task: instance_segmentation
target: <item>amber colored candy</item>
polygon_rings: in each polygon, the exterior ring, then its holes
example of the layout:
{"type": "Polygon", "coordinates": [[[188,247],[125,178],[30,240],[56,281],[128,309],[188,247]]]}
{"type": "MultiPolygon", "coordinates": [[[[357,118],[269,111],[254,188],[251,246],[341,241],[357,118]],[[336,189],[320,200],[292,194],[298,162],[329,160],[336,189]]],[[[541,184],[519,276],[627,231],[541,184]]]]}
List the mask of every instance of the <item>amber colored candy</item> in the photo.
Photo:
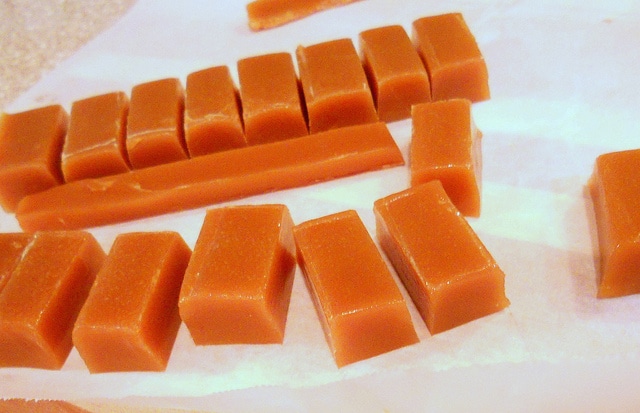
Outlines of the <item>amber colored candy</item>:
{"type": "Polygon", "coordinates": [[[287,53],[274,53],[250,57],[239,60],[237,64],[243,113],[245,135],[249,144],[260,144],[285,139],[299,137],[308,134],[307,125],[302,109],[298,81],[291,55],[287,53]]]}
{"type": "Polygon", "coordinates": [[[33,237],[31,234],[23,233],[0,233],[0,294],[11,276],[15,268],[19,263],[21,261],[24,250],[30,243],[33,237]]]}
{"type": "Polygon", "coordinates": [[[322,323],[336,363],[339,367],[375,356],[418,342],[417,336],[405,301],[391,273],[366,228],[355,211],[350,210],[304,222],[294,227],[294,236],[297,247],[298,261],[305,275],[305,279],[322,323]]]}
{"type": "Polygon", "coordinates": [[[343,126],[373,122],[378,120],[373,100],[364,69],[351,39],[339,39],[308,46],[299,46],[296,51],[299,73],[307,109],[309,128],[311,133],[327,130],[343,126]]]}
{"type": "Polygon", "coordinates": [[[304,137],[216,153],[109,177],[68,183],[23,199],[16,211],[16,216],[23,230],[84,228],[113,223],[209,205],[215,203],[280,189],[291,188],[358,173],[403,164],[402,155],[385,123],[373,123],[337,129],[304,137]]]}
{"type": "Polygon", "coordinates": [[[127,131],[126,148],[131,166],[136,169],[167,163],[187,158],[187,154],[183,128],[184,108],[184,90],[178,78],[166,78],[136,85],[132,88],[129,112],[127,122],[127,131]]]}
{"type": "Polygon", "coordinates": [[[431,333],[436,334],[501,310],[510,305],[504,290],[504,274],[468,223],[451,202],[439,181],[432,181],[377,200],[374,204],[378,240],[395,268],[431,333]]]}
{"type": "Polygon", "coordinates": [[[73,341],[90,372],[141,371],[163,371],[166,367],[181,322],[178,311],[178,299],[180,288],[191,251],[179,234],[174,232],[134,232],[119,234],[113,243],[103,267],[98,274],[84,306],[80,312],[73,331],[73,341]]]}
{"type": "Polygon", "coordinates": [[[290,22],[303,18],[315,13],[335,7],[351,3],[358,0],[255,0],[247,4],[246,8],[248,15],[248,23],[250,28],[255,31],[267,29],[283,25],[290,22]]]}
{"type": "Polygon", "coordinates": [[[412,36],[429,74],[431,86],[432,100],[444,100],[454,98],[465,98],[473,102],[487,100],[490,96],[488,81],[488,72],[484,58],[480,51],[475,39],[460,12],[420,18],[413,22],[412,36]]]}
{"type": "Polygon", "coordinates": [[[24,196],[41,191],[57,185],[63,181],[60,165],[60,156],[68,124],[68,114],[61,105],[52,105],[22,112],[10,114],[3,113],[0,118],[0,204],[5,211],[13,212],[19,202],[24,196]]]}
{"type": "Polygon", "coordinates": [[[240,112],[238,92],[234,84],[228,66],[216,66],[191,73],[187,76],[185,98],[184,128],[186,145],[190,156],[199,156],[214,152],[246,146],[246,141],[240,112]]]}
{"type": "Polygon", "coordinates": [[[126,120],[128,112],[129,100],[125,92],[113,92],[76,101],[72,105],[70,116],[69,127],[63,149],[61,162],[64,178],[67,182],[81,179],[112,175],[129,170],[125,145],[126,133],[126,120]]]}
{"type": "Polygon", "coordinates": [[[105,254],[91,234],[84,232],[54,232],[36,232],[32,241],[23,252],[22,258],[15,268],[0,295],[0,366],[57,369],[61,368],[72,348],[71,332],[77,315],[85,300],[94,279],[104,260],[105,254]]]}
{"type": "Polygon", "coordinates": [[[57,400],[48,400],[20,399],[15,398],[11,399],[0,399],[0,412],[13,413],[90,413],[89,411],[68,402],[57,400]]]}
{"type": "Polygon", "coordinates": [[[463,99],[450,100],[418,104],[412,108],[412,139],[410,143],[410,165],[411,185],[417,185],[433,180],[439,180],[453,203],[462,214],[468,216],[479,217],[481,208],[481,180],[482,164],[481,135],[472,118],[470,101],[463,99]]]}
{"type": "Polygon", "coordinates": [[[208,210],[184,278],[179,301],[180,314],[196,344],[255,344],[282,343],[284,334],[295,269],[295,246],[292,233],[293,222],[285,205],[258,205],[226,207],[208,210]]]}
{"type": "Polygon", "coordinates": [[[602,298],[610,298],[640,293],[640,149],[607,153],[598,156],[588,186],[593,203],[598,237],[600,267],[598,273],[598,283],[597,297],[602,298]]]}
{"type": "Polygon", "coordinates": [[[411,118],[411,105],[431,101],[431,96],[429,78],[426,70],[411,40],[402,26],[394,25],[362,31],[359,36],[359,43],[364,67],[367,74],[380,120],[388,122],[411,118]]]}

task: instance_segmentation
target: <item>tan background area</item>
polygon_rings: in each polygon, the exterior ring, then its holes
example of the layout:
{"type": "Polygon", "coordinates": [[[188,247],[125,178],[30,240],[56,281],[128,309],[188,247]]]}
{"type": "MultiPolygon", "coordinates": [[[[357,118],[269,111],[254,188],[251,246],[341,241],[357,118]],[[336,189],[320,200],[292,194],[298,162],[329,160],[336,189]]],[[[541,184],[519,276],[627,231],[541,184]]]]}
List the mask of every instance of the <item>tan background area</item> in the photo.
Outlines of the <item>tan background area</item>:
{"type": "Polygon", "coordinates": [[[24,91],[38,81],[44,73],[54,68],[56,64],[70,55],[85,43],[110,26],[134,4],[136,0],[113,0],[103,1],[81,0],[47,0],[43,1],[25,0],[0,0],[0,49],[1,53],[0,74],[0,108],[4,108],[24,91]]]}

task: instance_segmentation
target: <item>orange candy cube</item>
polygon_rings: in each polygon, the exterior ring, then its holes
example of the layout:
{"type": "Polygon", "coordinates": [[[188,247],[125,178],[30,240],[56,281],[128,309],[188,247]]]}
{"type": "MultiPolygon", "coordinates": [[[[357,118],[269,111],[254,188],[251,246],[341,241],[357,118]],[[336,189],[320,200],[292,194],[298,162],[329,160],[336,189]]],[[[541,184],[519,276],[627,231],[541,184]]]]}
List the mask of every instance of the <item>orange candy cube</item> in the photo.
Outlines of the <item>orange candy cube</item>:
{"type": "Polygon", "coordinates": [[[471,103],[465,99],[454,99],[450,100],[418,104],[412,108],[412,139],[410,143],[410,163],[411,185],[413,186],[433,180],[439,180],[453,203],[462,214],[467,216],[478,217],[481,209],[481,176],[482,168],[481,133],[476,127],[471,114],[471,103]]]}
{"type": "Polygon", "coordinates": [[[74,102],[71,110],[69,127],[62,154],[62,171],[66,182],[87,178],[92,178],[111,175],[124,172],[129,170],[125,145],[126,135],[126,122],[129,104],[128,98],[124,92],[114,92],[84,99],[74,102]]]}
{"type": "Polygon", "coordinates": [[[63,179],[60,169],[60,156],[68,124],[68,114],[61,105],[52,105],[13,114],[2,114],[0,118],[0,205],[6,212],[13,212],[19,202],[24,196],[42,191],[61,183],[63,179]]]}
{"type": "Polygon", "coordinates": [[[179,303],[180,314],[196,344],[251,344],[282,343],[283,339],[295,268],[295,248],[292,232],[293,223],[285,205],[257,205],[219,208],[208,211],[185,276],[181,291],[179,303]]]}
{"type": "Polygon", "coordinates": [[[0,366],[13,367],[28,367],[48,369],[58,369],[62,367],[72,348],[71,332],[78,313],[82,307],[96,275],[104,260],[105,255],[99,244],[88,232],[57,232],[37,232],[30,243],[24,250],[20,260],[0,293],[0,366]]]}
{"type": "Polygon", "coordinates": [[[451,13],[434,16],[424,17],[413,22],[412,37],[429,74],[431,86],[432,100],[443,100],[455,98],[465,98],[473,102],[487,100],[490,96],[487,66],[474,37],[460,13],[451,13]]]}
{"type": "Polygon", "coordinates": [[[135,85],[132,89],[127,125],[127,132],[126,147],[130,163],[133,168],[138,169],[188,158],[186,147],[183,127],[184,109],[184,90],[179,80],[175,78],[168,78],[135,85]]]}
{"type": "Polygon", "coordinates": [[[296,52],[300,77],[308,114],[309,131],[313,133],[349,125],[376,122],[378,118],[364,69],[351,39],[339,39],[308,46],[299,46],[296,52]]]}
{"type": "Polygon", "coordinates": [[[610,298],[640,293],[640,148],[603,154],[596,159],[594,170],[588,185],[593,202],[597,227],[600,257],[597,297],[602,298],[610,298]]]}
{"type": "Polygon", "coordinates": [[[431,333],[436,334],[501,310],[510,304],[504,289],[504,274],[468,223],[451,202],[439,181],[432,181],[377,200],[374,204],[378,240],[398,273],[431,333]]]}
{"type": "Polygon", "coordinates": [[[364,225],[355,211],[350,210],[302,223],[294,227],[294,235],[297,247],[298,260],[322,323],[336,363],[340,367],[419,342],[405,301],[390,271],[364,225]]]}
{"type": "Polygon", "coordinates": [[[187,76],[185,100],[184,127],[186,144],[190,156],[199,156],[215,152],[246,146],[240,110],[239,96],[227,66],[217,66],[191,73],[187,76]]]}
{"type": "Polygon", "coordinates": [[[161,371],[165,369],[181,322],[178,311],[178,297],[185,270],[192,252],[177,232],[136,232],[122,234],[117,237],[79,315],[73,330],[73,341],[90,372],[139,371],[161,371]]]}
{"type": "Polygon", "coordinates": [[[418,54],[404,28],[398,25],[394,25],[367,30],[360,33],[359,39],[362,58],[376,105],[377,112],[381,121],[389,122],[409,118],[411,114],[411,105],[431,101],[431,94],[428,74],[418,54]]]}

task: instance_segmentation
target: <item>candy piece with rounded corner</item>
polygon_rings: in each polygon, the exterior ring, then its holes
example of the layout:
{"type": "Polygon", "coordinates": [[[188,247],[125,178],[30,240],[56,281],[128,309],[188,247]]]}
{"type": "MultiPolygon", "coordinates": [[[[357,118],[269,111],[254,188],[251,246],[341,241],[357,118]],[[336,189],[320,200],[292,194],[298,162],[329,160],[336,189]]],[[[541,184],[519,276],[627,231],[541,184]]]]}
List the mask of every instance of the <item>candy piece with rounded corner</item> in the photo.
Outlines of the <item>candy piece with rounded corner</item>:
{"type": "Polygon", "coordinates": [[[291,54],[282,52],[249,57],[239,60],[237,64],[245,134],[248,144],[259,144],[308,135],[307,124],[301,103],[299,85],[291,54]]]}
{"type": "Polygon", "coordinates": [[[293,222],[285,205],[248,205],[217,208],[208,210],[185,275],[179,301],[180,313],[196,345],[225,344],[266,344],[283,342],[286,322],[295,268],[295,248],[292,232],[293,222]]]}
{"type": "Polygon", "coordinates": [[[336,363],[340,367],[416,343],[418,339],[405,301],[390,271],[364,225],[355,211],[350,210],[304,222],[294,227],[294,237],[296,242],[298,258],[336,363]]]}
{"type": "Polygon", "coordinates": [[[199,156],[215,152],[246,146],[247,142],[244,133],[240,110],[239,95],[227,66],[216,66],[190,73],[187,77],[186,83],[185,102],[184,125],[186,145],[190,156],[199,156]]]}
{"type": "Polygon", "coordinates": [[[129,160],[132,168],[138,169],[184,159],[188,157],[186,149],[183,126],[184,110],[184,91],[179,79],[175,78],[167,78],[139,84],[132,87],[127,124],[127,132],[126,147],[129,160]]]}
{"type": "Polygon", "coordinates": [[[0,294],[0,366],[9,367],[27,367],[47,369],[61,369],[72,348],[71,332],[77,316],[85,300],[97,273],[103,264],[105,253],[91,234],[79,231],[37,232],[22,253],[22,257],[0,294]]]}
{"type": "Polygon", "coordinates": [[[65,135],[68,127],[68,114],[62,106],[57,104],[16,113],[3,113],[0,118],[0,204],[5,211],[10,212],[14,211],[18,203],[24,196],[42,191],[62,183],[63,179],[60,166],[60,158],[65,135]]]}
{"type": "Polygon", "coordinates": [[[67,182],[81,179],[98,177],[111,175],[128,171],[129,167],[125,146],[126,132],[126,125],[129,103],[127,95],[123,92],[113,92],[82,99],[74,102],[71,109],[68,132],[64,143],[61,162],[64,178],[67,182]]]}
{"type": "Polygon", "coordinates": [[[472,117],[470,100],[462,99],[452,99],[450,100],[416,104],[412,110],[412,137],[409,148],[411,185],[417,185],[433,180],[439,180],[456,208],[465,216],[479,217],[481,209],[481,176],[482,168],[481,133],[477,128],[472,117]]]}
{"type": "Polygon", "coordinates": [[[594,208],[598,238],[600,268],[598,272],[597,293],[598,298],[611,298],[640,293],[640,148],[603,154],[597,157],[592,175],[588,185],[594,208]]]}
{"type": "Polygon", "coordinates": [[[417,307],[431,334],[439,333],[502,310],[510,304],[505,294],[504,274],[471,227],[451,202],[439,181],[432,181],[375,201],[376,231],[379,242],[392,263],[417,307]]]}
{"type": "Polygon", "coordinates": [[[434,16],[424,17],[414,21],[412,27],[412,37],[429,74],[431,87],[432,100],[444,100],[454,98],[465,98],[473,102],[479,102],[490,98],[487,67],[474,36],[460,13],[450,13],[434,16]]]}
{"type": "Polygon", "coordinates": [[[303,137],[210,154],[181,161],[102,178],[71,182],[27,197],[20,202],[15,215],[23,230],[85,228],[114,223],[194,208],[275,190],[296,187],[372,170],[404,164],[402,154],[385,124],[381,122],[342,128],[303,137]]]}
{"type": "Polygon", "coordinates": [[[308,115],[309,131],[313,133],[350,125],[374,122],[378,119],[370,89],[363,66],[351,39],[346,38],[316,44],[308,46],[299,46],[296,51],[299,73],[308,115]]]}
{"type": "Polygon", "coordinates": [[[125,371],[165,371],[181,320],[178,311],[178,299],[180,288],[191,251],[177,232],[162,232],[142,232],[124,233],[117,236],[84,304],[73,329],[73,342],[91,373],[125,371]]]}
{"type": "Polygon", "coordinates": [[[431,101],[431,94],[428,74],[411,40],[402,26],[398,25],[391,25],[372,29],[361,32],[359,36],[359,43],[364,67],[367,74],[380,120],[387,122],[410,118],[411,114],[411,106],[418,103],[431,101]]]}

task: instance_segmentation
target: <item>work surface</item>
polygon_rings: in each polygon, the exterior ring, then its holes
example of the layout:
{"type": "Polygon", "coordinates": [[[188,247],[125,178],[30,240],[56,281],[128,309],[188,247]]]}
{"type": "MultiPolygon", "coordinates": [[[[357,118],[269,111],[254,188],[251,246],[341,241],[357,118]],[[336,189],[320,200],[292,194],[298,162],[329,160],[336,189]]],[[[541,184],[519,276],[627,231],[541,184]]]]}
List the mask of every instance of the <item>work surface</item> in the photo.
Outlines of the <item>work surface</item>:
{"type": "MultiPolygon", "coordinates": [[[[506,292],[512,304],[505,311],[431,337],[412,305],[411,310],[421,343],[339,369],[335,366],[300,271],[296,273],[285,339],[282,345],[254,346],[195,346],[183,324],[165,373],[90,374],[75,349],[61,371],[0,368],[0,397],[65,398],[85,404],[114,403],[138,406],[222,411],[328,411],[340,406],[343,411],[455,411],[468,409],[499,411],[575,411],[629,410],[640,403],[640,384],[636,378],[640,363],[640,296],[596,300],[595,234],[591,203],[584,190],[597,155],[605,152],[640,147],[640,46],[640,2],[624,1],[590,5],[580,1],[423,1],[367,0],[327,11],[276,29],[256,33],[249,30],[243,1],[139,1],[117,22],[49,72],[38,83],[2,109],[13,112],[57,102],[69,109],[74,100],[114,90],[129,91],[134,84],[166,77],[186,78],[187,73],[225,63],[235,75],[235,63],[243,57],[282,51],[293,53],[296,47],[346,37],[356,40],[360,31],[394,23],[409,28],[416,18],[452,11],[462,12],[488,62],[492,100],[472,106],[476,123],[483,133],[482,216],[469,221],[506,274],[506,292]]],[[[346,209],[355,209],[374,235],[373,201],[408,186],[408,170],[406,166],[349,177],[326,183],[238,200],[227,204],[285,203],[296,223],[346,209]]],[[[90,230],[107,251],[118,233],[141,230],[177,230],[193,248],[206,208],[90,230]]],[[[407,159],[411,125],[409,120],[388,125],[407,159]]],[[[20,230],[13,215],[0,213],[0,232],[20,230]]]]}

